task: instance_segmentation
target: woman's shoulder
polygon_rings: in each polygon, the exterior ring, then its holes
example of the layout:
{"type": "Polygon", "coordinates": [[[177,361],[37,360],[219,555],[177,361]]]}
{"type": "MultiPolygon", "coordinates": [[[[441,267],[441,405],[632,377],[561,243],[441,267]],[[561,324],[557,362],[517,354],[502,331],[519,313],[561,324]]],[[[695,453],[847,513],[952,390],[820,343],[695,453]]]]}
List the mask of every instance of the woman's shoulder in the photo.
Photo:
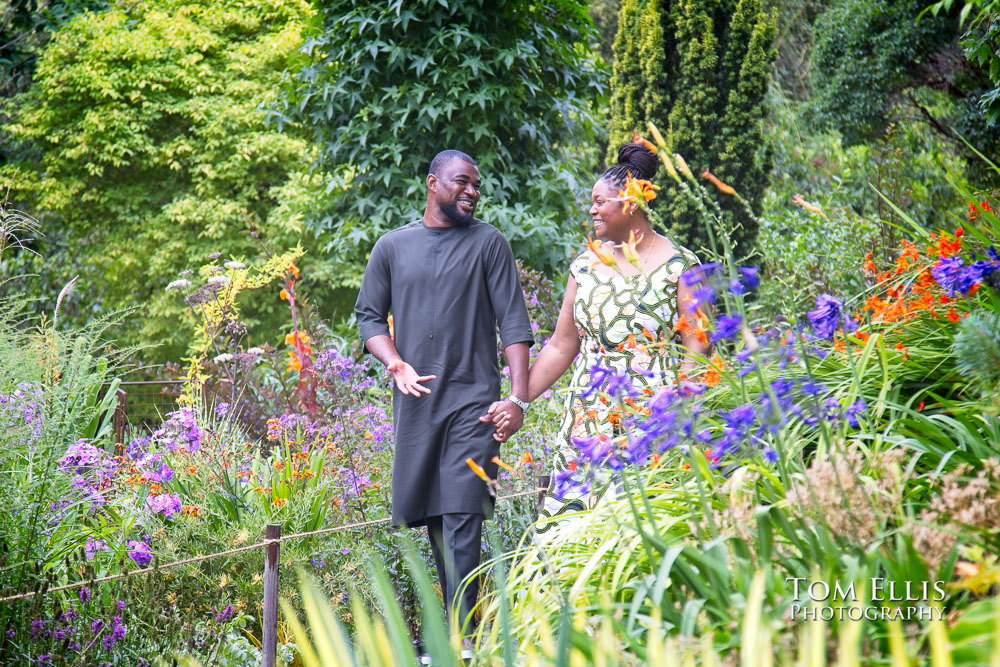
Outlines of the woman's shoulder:
{"type": "Polygon", "coordinates": [[[570,262],[569,269],[570,274],[573,278],[578,280],[580,275],[588,275],[592,272],[594,263],[598,261],[597,257],[588,249],[584,249],[570,262]]]}

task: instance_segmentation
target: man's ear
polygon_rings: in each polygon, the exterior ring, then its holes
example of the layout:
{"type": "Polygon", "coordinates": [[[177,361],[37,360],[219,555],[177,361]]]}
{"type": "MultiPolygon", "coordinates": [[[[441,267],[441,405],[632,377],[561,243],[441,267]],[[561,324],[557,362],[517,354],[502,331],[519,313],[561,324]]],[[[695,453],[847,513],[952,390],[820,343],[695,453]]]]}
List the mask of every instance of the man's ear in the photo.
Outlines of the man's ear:
{"type": "Polygon", "coordinates": [[[436,174],[428,174],[426,178],[426,184],[429,190],[433,190],[436,188],[436,184],[438,180],[436,174]]]}

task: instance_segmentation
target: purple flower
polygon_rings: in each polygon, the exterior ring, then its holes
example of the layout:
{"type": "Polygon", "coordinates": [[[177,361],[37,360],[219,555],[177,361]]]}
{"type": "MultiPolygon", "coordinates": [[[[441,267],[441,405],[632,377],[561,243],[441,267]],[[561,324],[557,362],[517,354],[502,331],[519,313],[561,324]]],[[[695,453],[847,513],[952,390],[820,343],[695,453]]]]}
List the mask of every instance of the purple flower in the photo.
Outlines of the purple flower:
{"type": "Polygon", "coordinates": [[[818,296],[816,302],[817,308],[807,313],[808,318],[812,323],[815,334],[818,338],[828,339],[832,338],[841,315],[841,309],[842,305],[839,300],[832,296],[826,294],[818,296]]]}
{"type": "Polygon", "coordinates": [[[717,321],[715,330],[710,337],[713,343],[723,340],[731,340],[740,330],[740,326],[742,322],[742,318],[738,315],[734,316],[721,316],[717,321]]]}
{"type": "Polygon", "coordinates": [[[231,407],[231,403],[224,402],[217,405],[214,410],[216,417],[222,417],[229,413],[231,407]]]}
{"type": "Polygon", "coordinates": [[[746,288],[742,282],[738,279],[734,279],[730,281],[729,288],[730,293],[734,295],[741,295],[746,292],[746,288]]]}
{"type": "Polygon", "coordinates": [[[867,409],[867,404],[861,399],[860,398],[845,410],[845,417],[852,428],[858,428],[859,424],[857,417],[857,415],[867,409]]]}
{"type": "Polygon", "coordinates": [[[111,650],[118,641],[125,637],[126,627],[123,623],[121,616],[116,615],[113,619],[112,631],[105,636],[103,640],[103,645],[106,650],[111,650]]]}
{"type": "Polygon", "coordinates": [[[227,605],[222,611],[216,614],[215,618],[216,622],[225,622],[229,620],[233,617],[234,611],[232,605],[227,605]]]}
{"type": "Polygon", "coordinates": [[[80,588],[79,597],[80,601],[85,603],[90,601],[91,597],[91,593],[89,588],[85,586],[80,588]]]}
{"type": "Polygon", "coordinates": [[[748,288],[754,289],[759,283],[758,276],[759,268],[751,266],[742,266],[737,269],[743,275],[743,280],[748,288]]]}
{"type": "Polygon", "coordinates": [[[950,296],[954,295],[956,288],[956,283],[958,279],[964,263],[960,257],[943,257],[932,267],[931,271],[934,278],[942,289],[950,296]]]}
{"type": "Polygon", "coordinates": [[[162,513],[165,517],[169,517],[181,511],[181,500],[178,494],[162,494],[156,495],[148,494],[146,501],[147,510],[152,514],[162,513]]]}
{"type": "Polygon", "coordinates": [[[129,540],[129,557],[134,561],[137,566],[143,567],[149,564],[152,559],[152,554],[150,545],[145,542],[134,540],[129,540]]]}
{"type": "Polygon", "coordinates": [[[351,551],[349,547],[344,547],[341,552],[344,555],[348,555],[350,552],[351,551]]]}

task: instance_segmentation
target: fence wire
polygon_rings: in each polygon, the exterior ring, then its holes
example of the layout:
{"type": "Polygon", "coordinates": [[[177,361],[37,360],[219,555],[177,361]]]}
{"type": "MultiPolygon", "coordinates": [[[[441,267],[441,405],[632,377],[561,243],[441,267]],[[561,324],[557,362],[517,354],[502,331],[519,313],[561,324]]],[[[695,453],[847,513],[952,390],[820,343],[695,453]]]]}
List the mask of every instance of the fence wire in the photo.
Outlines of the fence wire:
{"type": "MultiPolygon", "coordinates": [[[[247,551],[286,541],[330,533],[341,532],[371,526],[390,523],[391,517],[299,533],[263,540],[254,544],[215,553],[195,556],[154,566],[81,581],[49,588],[43,585],[40,589],[0,598],[0,604],[61,591],[70,590],[99,583],[118,580],[189,564],[206,561],[247,551]]],[[[547,488],[539,487],[534,489],[498,497],[497,501],[508,500],[544,492],[547,488]]]]}

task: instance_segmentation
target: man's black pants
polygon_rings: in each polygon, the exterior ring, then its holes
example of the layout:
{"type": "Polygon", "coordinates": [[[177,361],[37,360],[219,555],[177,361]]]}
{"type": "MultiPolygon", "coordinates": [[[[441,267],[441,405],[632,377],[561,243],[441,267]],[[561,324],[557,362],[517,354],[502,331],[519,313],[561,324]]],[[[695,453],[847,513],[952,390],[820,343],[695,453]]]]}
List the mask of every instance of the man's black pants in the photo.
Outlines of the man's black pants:
{"type": "Polygon", "coordinates": [[[459,514],[455,513],[427,518],[427,524],[433,555],[437,568],[444,601],[450,617],[453,607],[457,607],[459,614],[458,620],[460,629],[467,622],[471,631],[475,626],[475,621],[470,616],[479,595],[479,577],[472,579],[461,593],[459,601],[454,600],[465,577],[479,566],[481,555],[481,541],[484,518],[483,514],[459,514]]]}

